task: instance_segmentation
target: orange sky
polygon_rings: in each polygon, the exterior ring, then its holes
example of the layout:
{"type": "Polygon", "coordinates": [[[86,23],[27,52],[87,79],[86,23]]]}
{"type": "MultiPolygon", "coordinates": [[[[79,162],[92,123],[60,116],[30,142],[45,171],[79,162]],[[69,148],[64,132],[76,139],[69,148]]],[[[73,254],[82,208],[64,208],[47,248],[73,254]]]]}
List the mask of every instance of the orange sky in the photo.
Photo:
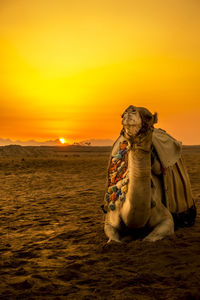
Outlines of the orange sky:
{"type": "Polygon", "coordinates": [[[0,0],[0,55],[1,59],[0,70],[0,138],[5,138],[25,140],[32,139],[40,141],[64,137],[70,142],[93,138],[115,139],[121,130],[120,115],[128,105],[145,106],[153,112],[157,110],[159,117],[158,126],[166,130],[185,144],[200,144],[200,86],[199,82],[200,74],[200,41],[199,37],[200,27],[200,0],[142,0],[138,1],[132,0],[33,0],[0,0]]]}

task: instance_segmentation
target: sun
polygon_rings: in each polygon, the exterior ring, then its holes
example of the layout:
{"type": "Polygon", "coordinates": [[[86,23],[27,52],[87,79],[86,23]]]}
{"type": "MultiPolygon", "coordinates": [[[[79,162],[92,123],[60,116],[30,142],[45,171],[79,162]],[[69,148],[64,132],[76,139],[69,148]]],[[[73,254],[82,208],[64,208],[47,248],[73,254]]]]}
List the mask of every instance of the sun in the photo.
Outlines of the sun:
{"type": "Polygon", "coordinates": [[[63,138],[59,138],[59,140],[61,144],[65,144],[66,142],[67,141],[63,138]]]}

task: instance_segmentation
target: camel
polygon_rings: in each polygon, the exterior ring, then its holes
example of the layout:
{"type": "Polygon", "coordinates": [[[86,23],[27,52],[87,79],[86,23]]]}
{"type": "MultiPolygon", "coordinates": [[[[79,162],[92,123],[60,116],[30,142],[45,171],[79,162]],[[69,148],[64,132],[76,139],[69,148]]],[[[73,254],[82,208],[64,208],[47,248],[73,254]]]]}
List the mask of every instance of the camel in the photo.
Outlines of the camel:
{"type": "Polygon", "coordinates": [[[157,113],[153,114],[145,108],[141,107],[136,107],[131,105],[125,111],[122,116],[122,122],[123,128],[119,137],[113,145],[112,151],[109,163],[107,184],[104,201],[102,208],[105,214],[105,218],[104,231],[109,241],[124,242],[130,239],[134,233],[142,229],[146,232],[144,241],[153,242],[174,234],[175,227],[178,223],[182,226],[189,226],[194,224],[196,215],[196,210],[194,201],[192,197],[189,177],[184,166],[181,154],[181,143],[177,141],[163,130],[154,128],[154,124],[157,123],[157,113]]]}

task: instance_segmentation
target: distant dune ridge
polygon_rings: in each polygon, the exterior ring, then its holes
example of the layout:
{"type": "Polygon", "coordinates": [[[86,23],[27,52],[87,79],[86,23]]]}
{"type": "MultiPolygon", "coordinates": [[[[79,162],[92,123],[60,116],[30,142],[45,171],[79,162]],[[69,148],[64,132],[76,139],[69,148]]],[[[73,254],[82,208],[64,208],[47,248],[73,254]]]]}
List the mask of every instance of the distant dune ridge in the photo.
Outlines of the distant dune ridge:
{"type": "MultiPolygon", "coordinates": [[[[112,140],[107,140],[107,145],[101,146],[100,142],[99,141],[101,140],[94,140],[94,142],[90,144],[89,142],[82,142],[71,145],[60,146],[56,145],[30,146],[12,145],[0,146],[0,157],[5,158],[12,158],[16,157],[20,158],[31,157],[53,157],[57,155],[61,156],[65,155],[65,153],[73,152],[74,153],[80,152],[85,153],[93,153],[98,152],[100,153],[105,152],[110,152],[111,150],[111,144],[110,146],[108,142],[112,140]]],[[[194,151],[200,153],[200,146],[196,145],[192,146],[183,146],[183,149],[190,149],[190,151],[194,151]]]]}
{"type": "Polygon", "coordinates": [[[24,141],[18,140],[12,141],[14,140],[8,139],[4,139],[0,138],[0,146],[14,145],[27,146],[56,146],[60,144],[59,139],[46,141],[44,142],[40,142],[33,140],[24,141]]]}
{"type": "Polygon", "coordinates": [[[111,146],[93,146],[89,145],[87,146],[79,144],[74,145],[58,146],[28,146],[14,145],[0,146],[0,158],[12,158],[19,157],[17,158],[36,157],[34,158],[43,157],[53,157],[58,155],[61,156],[65,155],[65,153],[69,153],[70,152],[75,153],[79,152],[86,153],[93,153],[97,151],[101,153],[102,152],[110,152],[111,150],[111,146]]]}
{"type": "MultiPolygon", "coordinates": [[[[4,139],[0,138],[0,146],[14,145],[29,146],[56,146],[60,145],[60,143],[59,139],[46,141],[42,142],[37,141],[33,140],[24,141],[16,140],[14,141],[10,139],[4,139]]],[[[110,146],[115,142],[111,139],[89,139],[85,140],[84,140],[73,144],[84,146],[110,146]]],[[[67,142],[65,145],[69,145],[67,142]]]]}

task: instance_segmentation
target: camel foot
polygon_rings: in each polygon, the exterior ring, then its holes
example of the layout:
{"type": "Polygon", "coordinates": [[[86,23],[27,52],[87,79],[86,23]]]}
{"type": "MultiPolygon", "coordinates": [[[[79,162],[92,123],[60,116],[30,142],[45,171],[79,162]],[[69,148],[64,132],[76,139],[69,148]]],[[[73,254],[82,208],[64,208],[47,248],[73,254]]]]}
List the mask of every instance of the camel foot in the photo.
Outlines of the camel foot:
{"type": "Polygon", "coordinates": [[[160,237],[162,236],[149,236],[151,237],[148,236],[144,238],[143,241],[146,242],[154,242],[160,240],[164,238],[164,236],[160,237]]]}
{"type": "Polygon", "coordinates": [[[116,244],[120,244],[123,242],[119,241],[115,241],[115,240],[110,239],[101,247],[104,249],[109,248],[111,245],[116,244]]]}

